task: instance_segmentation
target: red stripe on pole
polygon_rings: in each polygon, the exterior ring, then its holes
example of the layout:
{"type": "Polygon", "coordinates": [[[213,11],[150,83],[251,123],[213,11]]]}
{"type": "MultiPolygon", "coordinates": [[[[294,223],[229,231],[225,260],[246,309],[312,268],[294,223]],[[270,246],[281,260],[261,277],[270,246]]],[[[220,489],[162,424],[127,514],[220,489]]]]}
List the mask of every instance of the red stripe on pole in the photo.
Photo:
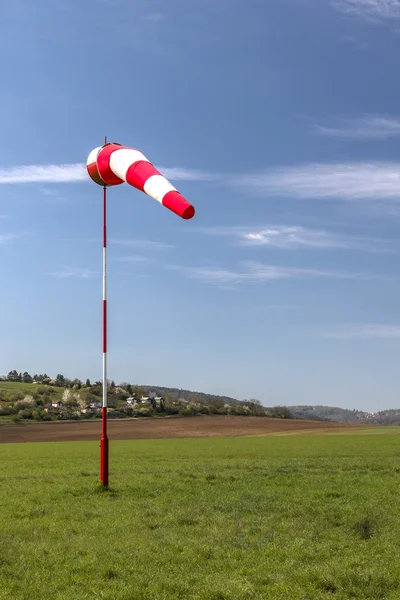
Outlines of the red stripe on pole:
{"type": "Polygon", "coordinates": [[[132,186],[140,190],[140,191],[144,191],[144,186],[146,182],[151,176],[156,175],[162,175],[151,163],[142,160],[135,163],[131,165],[128,169],[126,173],[126,182],[132,186]]]}
{"type": "Polygon", "coordinates": [[[109,447],[107,433],[107,408],[103,406],[102,411],[102,436],[100,442],[100,481],[103,486],[108,486],[108,474],[109,452],[109,447]]]}
{"type": "Polygon", "coordinates": [[[195,210],[193,206],[177,191],[170,191],[163,197],[162,204],[176,214],[184,219],[190,219],[195,215],[195,210]]]}
{"type": "Polygon", "coordinates": [[[103,353],[107,353],[107,300],[103,300],[103,328],[102,345],[102,349],[103,353]]]}
{"type": "Polygon", "coordinates": [[[123,183],[123,180],[116,176],[110,167],[110,161],[111,155],[115,150],[124,149],[125,147],[120,145],[116,143],[109,143],[102,148],[99,153],[97,157],[97,167],[100,177],[105,181],[107,185],[118,185],[123,183]]]}

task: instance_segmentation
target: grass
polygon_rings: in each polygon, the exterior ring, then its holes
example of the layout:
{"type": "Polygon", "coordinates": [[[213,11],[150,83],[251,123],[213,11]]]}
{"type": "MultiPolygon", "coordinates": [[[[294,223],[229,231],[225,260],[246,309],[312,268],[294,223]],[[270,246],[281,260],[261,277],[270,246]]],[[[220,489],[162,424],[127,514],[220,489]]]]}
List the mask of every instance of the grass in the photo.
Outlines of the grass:
{"type": "Polygon", "coordinates": [[[398,501],[400,480],[400,438],[395,434],[379,435],[348,435],[194,439],[111,442],[110,490],[98,487],[98,443],[49,443],[0,445],[0,600],[77,600],[90,599],[125,600],[243,600],[258,599],[288,600],[349,599],[398,600],[400,596],[400,505],[398,501]]]}
{"type": "Polygon", "coordinates": [[[0,381],[0,397],[7,399],[14,394],[21,393],[25,395],[34,395],[38,393],[38,388],[46,389],[46,392],[50,395],[52,399],[61,399],[62,395],[66,388],[61,387],[51,386],[45,386],[41,384],[37,384],[18,382],[0,381]]]}

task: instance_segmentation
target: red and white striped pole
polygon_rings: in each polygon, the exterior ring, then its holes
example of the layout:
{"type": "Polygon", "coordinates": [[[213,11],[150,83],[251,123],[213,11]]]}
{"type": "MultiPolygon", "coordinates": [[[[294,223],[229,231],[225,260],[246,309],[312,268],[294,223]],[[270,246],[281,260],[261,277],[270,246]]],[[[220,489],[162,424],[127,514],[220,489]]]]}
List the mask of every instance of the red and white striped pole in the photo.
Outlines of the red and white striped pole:
{"type": "Polygon", "coordinates": [[[88,174],[93,181],[103,187],[103,326],[103,392],[102,415],[102,434],[100,444],[100,481],[103,486],[108,486],[108,473],[109,451],[107,432],[107,286],[106,274],[107,224],[107,187],[121,184],[125,182],[151,197],[177,215],[186,220],[193,218],[195,209],[180,193],[152,164],[139,150],[128,148],[117,143],[108,143],[105,137],[104,145],[96,148],[89,153],[86,164],[88,174]]]}
{"type": "MultiPolygon", "coordinates": [[[[104,184],[103,191],[103,290],[102,313],[102,369],[103,381],[102,414],[102,433],[100,443],[100,481],[104,488],[108,486],[109,443],[107,435],[107,260],[107,189],[104,184]]],[[[105,137],[105,144],[107,143],[105,137]]]]}

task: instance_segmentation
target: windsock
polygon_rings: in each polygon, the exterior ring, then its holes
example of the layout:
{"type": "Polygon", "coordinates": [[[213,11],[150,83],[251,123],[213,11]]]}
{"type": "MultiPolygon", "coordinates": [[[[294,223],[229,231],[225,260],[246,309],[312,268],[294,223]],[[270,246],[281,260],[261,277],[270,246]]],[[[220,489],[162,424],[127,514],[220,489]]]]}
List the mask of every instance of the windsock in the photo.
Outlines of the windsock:
{"type": "Polygon", "coordinates": [[[100,147],[96,148],[90,152],[87,161],[87,170],[89,175],[94,182],[102,186],[109,186],[118,185],[125,182],[148,195],[176,214],[184,219],[191,219],[195,213],[195,209],[150,162],[140,151],[126,147],[116,143],[108,143],[100,147]]]}

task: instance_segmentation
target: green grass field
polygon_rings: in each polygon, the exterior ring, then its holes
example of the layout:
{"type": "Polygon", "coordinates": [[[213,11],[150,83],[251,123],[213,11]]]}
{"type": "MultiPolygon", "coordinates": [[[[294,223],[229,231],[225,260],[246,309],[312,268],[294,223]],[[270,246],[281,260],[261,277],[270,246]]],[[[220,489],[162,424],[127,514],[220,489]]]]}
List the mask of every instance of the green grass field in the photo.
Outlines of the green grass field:
{"type": "Polygon", "coordinates": [[[317,599],[400,599],[400,437],[392,430],[386,435],[307,436],[193,439],[120,442],[111,443],[111,490],[100,493],[98,485],[98,442],[0,445],[0,599],[49,600],[113,599],[124,600],[229,600],[262,599],[312,600],[317,599]]]}

